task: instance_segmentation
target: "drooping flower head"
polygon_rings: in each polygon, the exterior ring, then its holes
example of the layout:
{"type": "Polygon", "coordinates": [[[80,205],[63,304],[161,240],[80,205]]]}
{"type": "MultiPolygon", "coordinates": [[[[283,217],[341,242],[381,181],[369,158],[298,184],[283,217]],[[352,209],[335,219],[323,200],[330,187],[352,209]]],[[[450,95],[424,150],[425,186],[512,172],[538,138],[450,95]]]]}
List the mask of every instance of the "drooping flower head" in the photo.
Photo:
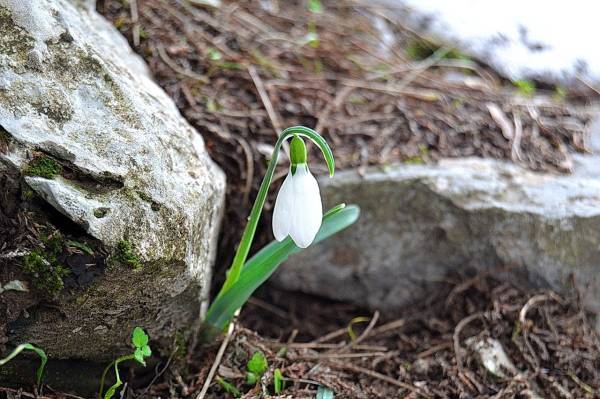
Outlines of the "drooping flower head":
{"type": "Polygon", "coordinates": [[[290,155],[291,161],[290,170],[280,189],[276,199],[273,215],[273,232],[276,239],[280,242],[289,235],[297,246],[301,248],[306,248],[312,243],[321,226],[322,216],[322,206],[318,183],[309,170],[307,162],[307,151],[303,140],[299,136],[294,136],[290,145],[290,155]]]}

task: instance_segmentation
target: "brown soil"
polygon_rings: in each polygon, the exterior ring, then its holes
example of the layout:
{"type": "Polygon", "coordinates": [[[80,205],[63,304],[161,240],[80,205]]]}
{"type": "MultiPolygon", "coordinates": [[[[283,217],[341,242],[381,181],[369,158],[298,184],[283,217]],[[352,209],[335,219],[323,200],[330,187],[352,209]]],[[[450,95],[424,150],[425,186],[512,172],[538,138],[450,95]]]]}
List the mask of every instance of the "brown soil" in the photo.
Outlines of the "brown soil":
{"type": "MultiPolygon", "coordinates": [[[[332,388],[338,398],[595,398],[600,387],[600,342],[579,302],[579,296],[561,297],[552,291],[534,291],[499,281],[486,274],[473,277],[450,279],[440,286],[438,295],[396,315],[381,315],[349,305],[265,287],[245,308],[234,330],[216,375],[237,387],[246,399],[273,394],[273,371],[278,367],[288,383],[280,397],[297,398],[314,398],[319,384],[332,388]],[[500,342],[517,371],[504,370],[505,377],[494,376],[487,370],[469,342],[491,338],[500,342]],[[271,367],[257,386],[245,385],[247,361],[255,351],[263,351],[271,367]],[[352,322],[362,316],[362,322],[352,322]],[[348,334],[351,327],[354,339],[348,334]]],[[[132,389],[126,397],[136,397],[143,391],[150,397],[195,397],[199,392],[214,361],[217,347],[193,351],[185,374],[172,367],[151,387],[141,378],[137,389],[132,389]]],[[[214,382],[206,398],[232,397],[214,382]]],[[[155,369],[161,370],[163,363],[155,369]]]]}
{"type": "MultiPolygon", "coordinates": [[[[294,398],[314,398],[319,384],[333,388],[337,398],[547,398],[596,398],[600,389],[600,338],[591,325],[592,321],[582,308],[576,291],[562,297],[551,291],[527,289],[495,279],[489,275],[450,278],[441,285],[437,295],[397,314],[380,315],[354,306],[267,287],[260,290],[258,297],[247,305],[238,320],[215,376],[239,388],[244,398],[272,397],[274,368],[280,369],[286,381],[285,388],[279,397],[294,398]],[[484,367],[480,358],[469,343],[472,339],[482,340],[492,338],[500,342],[517,373],[504,369],[505,377],[494,376],[484,367]],[[262,351],[268,359],[269,368],[261,382],[255,386],[245,384],[247,361],[255,351],[262,351]],[[352,322],[363,316],[362,322],[352,322]],[[348,333],[351,326],[354,339],[348,333]]],[[[189,349],[187,361],[164,359],[153,368],[135,369],[141,374],[129,379],[123,398],[196,398],[214,362],[219,343],[212,347],[189,349]]],[[[211,385],[206,398],[232,397],[216,382],[211,385]]],[[[15,389],[0,388],[7,398],[34,397],[25,391],[21,397],[15,389]]],[[[46,388],[45,398],[74,397],[53,392],[46,388]]]]}
{"type": "MultiPolygon", "coordinates": [[[[259,290],[258,297],[247,304],[236,324],[216,375],[237,387],[245,398],[258,398],[273,394],[273,373],[275,368],[280,368],[287,385],[279,397],[294,398],[314,398],[319,384],[334,389],[337,398],[556,398],[596,398],[600,389],[600,338],[592,327],[590,318],[582,309],[578,294],[562,297],[551,291],[525,289],[514,283],[501,282],[488,275],[450,278],[439,286],[438,295],[395,314],[381,315],[350,305],[283,291],[267,286],[259,290]],[[485,369],[480,358],[469,343],[473,339],[491,338],[500,342],[516,371],[503,370],[505,377],[495,376],[485,369]],[[262,351],[268,359],[269,369],[257,386],[245,385],[247,360],[256,351],[262,351]]],[[[174,358],[164,359],[153,368],[137,369],[140,374],[130,379],[123,398],[176,398],[197,396],[213,364],[219,343],[212,347],[190,349],[186,362],[174,368],[174,358]]],[[[211,386],[205,398],[231,398],[216,381],[211,386]]],[[[34,397],[28,393],[0,387],[6,398],[34,397]]],[[[61,398],[74,397],[46,390],[44,398],[61,398]]]]}

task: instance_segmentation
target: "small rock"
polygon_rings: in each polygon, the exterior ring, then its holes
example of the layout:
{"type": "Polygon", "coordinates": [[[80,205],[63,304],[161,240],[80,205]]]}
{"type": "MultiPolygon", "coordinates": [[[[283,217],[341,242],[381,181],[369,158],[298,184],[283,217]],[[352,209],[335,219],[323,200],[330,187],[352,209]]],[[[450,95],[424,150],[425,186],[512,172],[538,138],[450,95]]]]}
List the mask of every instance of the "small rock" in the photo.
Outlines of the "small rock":
{"type": "Polygon", "coordinates": [[[507,355],[501,343],[497,340],[488,337],[480,338],[473,337],[466,340],[466,344],[473,350],[478,353],[483,366],[492,374],[500,378],[507,378],[512,377],[518,374],[518,371],[507,355]]]}
{"type": "Polygon", "coordinates": [[[25,282],[18,280],[12,280],[2,286],[1,284],[0,287],[0,294],[5,291],[13,291],[28,292],[29,290],[25,282]]]}

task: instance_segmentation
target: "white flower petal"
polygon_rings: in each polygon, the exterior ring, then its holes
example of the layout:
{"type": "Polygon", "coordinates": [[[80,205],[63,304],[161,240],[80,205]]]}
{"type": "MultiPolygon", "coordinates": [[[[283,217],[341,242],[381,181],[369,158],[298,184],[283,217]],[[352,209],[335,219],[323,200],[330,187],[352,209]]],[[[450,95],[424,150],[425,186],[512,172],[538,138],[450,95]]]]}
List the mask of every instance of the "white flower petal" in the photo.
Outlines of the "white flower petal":
{"type": "Polygon", "coordinates": [[[277,241],[281,241],[289,235],[291,226],[295,200],[293,189],[291,170],[286,177],[278,193],[275,203],[272,220],[272,225],[273,233],[277,241]]]}
{"type": "Polygon", "coordinates": [[[311,244],[320,228],[322,220],[322,204],[318,184],[316,180],[310,172],[306,164],[297,164],[296,174],[293,176],[292,183],[295,200],[295,208],[292,215],[292,222],[289,233],[295,244],[301,248],[306,248],[311,244]]]}

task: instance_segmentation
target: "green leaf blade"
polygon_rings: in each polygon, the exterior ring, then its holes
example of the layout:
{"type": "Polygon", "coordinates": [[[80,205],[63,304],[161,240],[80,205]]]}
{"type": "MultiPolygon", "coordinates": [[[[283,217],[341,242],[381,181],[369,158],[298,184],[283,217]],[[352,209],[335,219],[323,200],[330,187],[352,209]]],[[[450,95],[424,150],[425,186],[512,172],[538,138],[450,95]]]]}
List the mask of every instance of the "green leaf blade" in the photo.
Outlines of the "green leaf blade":
{"type": "Polygon", "coordinates": [[[44,370],[46,364],[48,359],[46,353],[42,349],[35,346],[29,343],[19,344],[6,358],[0,359],[0,366],[4,365],[24,350],[29,350],[35,352],[39,356],[41,361],[39,366],[36,372],[36,379],[38,388],[40,387],[44,370]]]}
{"type": "MultiPolygon", "coordinates": [[[[225,292],[218,296],[210,306],[205,319],[205,323],[219,331],[225,328],[236,311],[243,305],[256,289],[274,273],[278,266],[282,263],[292,254],[301,251],[289,237],[280,242],[274,241],[263,248],[248,261],[243,268],[237,281],[225,292]]],[[[313,245],[348,227],[358,219],[360,212],[359,206],[350,205],[343,208],[336,207],[325,214],[322,225],[314,240],[313,245]]]]}
{"type": "Polygon", "coordinates": [[[273,381],[274,386],[274,390],[275,394],[279,395],[283,389],[283,383],[284,385],[283,376],[281,370],[278,368],[274,370],[274,383],[273,381]]]}
{"type": "Polygon", "coordinates": [[[147,345],[146,345],[140,349],[144,357],[148,357],[151,356],[152,352],[150,347],[147,345]]]}
{"type": "Polygon", "coordinates": [[[93,256],[94,254],[93,250],[87,245],[84,243],[76,241],[70,240],[66,242],[69,247],[70,247],[78,249],[88,255],[93,256]]]}

